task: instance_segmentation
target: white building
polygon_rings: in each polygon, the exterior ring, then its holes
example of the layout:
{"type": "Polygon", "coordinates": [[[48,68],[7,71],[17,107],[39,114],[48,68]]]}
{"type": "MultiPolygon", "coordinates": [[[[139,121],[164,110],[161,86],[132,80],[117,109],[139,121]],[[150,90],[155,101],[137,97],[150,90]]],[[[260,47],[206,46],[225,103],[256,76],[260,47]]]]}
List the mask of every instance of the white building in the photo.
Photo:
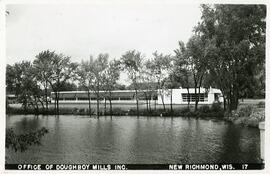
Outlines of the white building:
{"type": "MultiPolygon", "coordinates": [[[[171,104],[171,94],[172,96],[172,104],[188,104],[188,97],[191,104],[195,104],[195,89],[190,87],[189,91],[185,88],[181,88],[177,89],[172,89],[152,91],[140,90],[137,92],[140,103],[146,102],[146,95],[151,102],[155,102],[159,105],[163,105],[162,99],[162,95],[164,100],[164,104],[171,104]],[[172,95],[171,93],[172,90],[172,95]]],[[[199,89],[197,89],[197,95],[199,95],[199,104],[211,104],[215,102],[223,102],[223,99],[221,91],[219,89],[211,88],[210,89],[200,88],[200,95],[199,93],[199,89]]],[[[85,91],[63,91],[59,93],[59,103],[88,103],[88,93],[85,91]]],[[[117,90],[113,91],[111,97],[112,103],[119,104],[123,103],[124,104],[132,104],[132,103],[136,104],[136,99],[135,90],[117,90]]],[[[104,103],[105,101],[104,97],[108,97],[108,93],[104,92],[105,91],[100,91],[100,103],[104,103]]],[[[95,93],[91,90],[90,95],[91,102],[96,103],[96,97],[95,93]]],[[[55,96],[53,91],[51,97],[51,102],[54,103],[55,101],[55,96]]]]}
{"type": "MultiPolygon", "coordinates": [[[[188,104],[188,99],[189,97],[190,104],[195,104],[196,97],[195,94],[195,89],[193,88],[189,88],[189,93],[187,89],[188,88],[178,88],[180,89],[164,90],[159,90],[158,93],[158,104],[162,104],[162,97],[163,95],[164,104],[171,104],[171,100],[172,100],[172,104],[188,104]]],[[[199,95],[199,104],[211,104],[215,102],[223,102],[223,97],[221,91],[218,89],[212,88],[210,87],[209,89],[203,88],[197,89],[196,93],[199,95]]]]}

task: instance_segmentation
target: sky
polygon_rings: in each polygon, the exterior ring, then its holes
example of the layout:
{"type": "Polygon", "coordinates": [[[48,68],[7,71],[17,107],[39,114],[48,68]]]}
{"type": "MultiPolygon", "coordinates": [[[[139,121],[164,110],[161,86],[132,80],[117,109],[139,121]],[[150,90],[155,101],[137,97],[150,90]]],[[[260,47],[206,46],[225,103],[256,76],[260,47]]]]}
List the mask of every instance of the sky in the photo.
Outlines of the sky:
{"type": "Polygon", "coordinates": [[[178,47],[178,41],[182,41],[187,42],[192,34],[193,27],[200,21],[201,14],[199,4],[139,4],[118,4],[66,4],[14,4],[5,6],[10,13],[6,17],[6,64],[12,64],[24,60],[33,60],[38,53],[44,50],[48,50],[55,51],[71,57],[71,61],[79,62],[83,59],[89,59],[90,55],[96,56],[100,53],[109,53],[110,59],[114,58],[119,59],[126,51],[135,49],[143,53],[146,58],[151,58],[154,51],[161,52],[165,54],[173,54],[173,50],[178,47]]]}

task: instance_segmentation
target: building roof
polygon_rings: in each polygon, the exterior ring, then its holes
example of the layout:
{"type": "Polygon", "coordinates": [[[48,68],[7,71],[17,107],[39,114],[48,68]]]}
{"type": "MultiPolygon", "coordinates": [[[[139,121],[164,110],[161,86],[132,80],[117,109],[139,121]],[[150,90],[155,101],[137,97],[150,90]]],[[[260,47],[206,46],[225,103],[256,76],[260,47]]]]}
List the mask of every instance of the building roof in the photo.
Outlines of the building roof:
{"type": "MultiPolygon", "coordinates": [[[[83,98],[88,97],[88,92],[86,91],[60,91],[59,94],[60,96],[58,97],[73,98],[77,97],[80,98],[80,97],[83,98]]],[[[135,90],[114,90],[111,95],[113,96],[111,97],[128,97],[133,98],[135,94],[135,90]]],[[[220,93],[222,92],[218,89],[209,87],[211,88],[208,89],[204,88],[200,88],[200,93],[220,93]]],[[[152,92],[153,95],[157,95],[157,91],[138,90],[138,94],[140,98],[141,97],[145,95],[143,94],[146,92],[152,92]]],[[[175,90],[180,91],[180,93],[188,93],[188,92],[187,88],[180,88],[176,89],[172,89],[175,90]]],[[[104,91],[100,91],[100,97],[109,96],[109,93],[104,91]]],[[[90,91],[90,96],[92,97],[96,97],[96,94],[93,92],[95,91],[90,91]]],[[[195,93],[195,89],[193,88],[189,88],[189,93],[195,93]]],[[[52,92],[51,95],[54,96],[54,92],[52,92]]],[[[197,94],[199,91],[199,89],[197,89],[197,94]]]]}
{"type": "MultiPolygon", "coordinates": [[[[86,91],[62,91],[60,92],[59,93],[59,97],[62,98],[77,98],[75,97],[82,98],[87,98],[88,96],[88,92],[86,91]]],[[[123,97],[134,98],[135,92],[135,90],[119,90],[115,91],[112,91],[111,96],[114,97],[123,97]]],[[[110,96],[109,95],[109,93],[105,93],[104,91],[100,91],[100,97],[110,96]]],[[[139,97],[140,97],[144,96],[144,92],[148,92],[145,90],[141,91],[141,89],[138,93],[139,97]]],[[[90,97],[96,97],[96,95],[92,90],[90,93],[90,97]]],[[[52,92],[51,95],[53,97],[55,96],[54,92],[52,92]]],[[[155,94],[157,92],[154,92],[154,96],[155,94]]]]}
{"type": "MultiPolygon", "coordinates": [[[[222,92],[218,89],[214,88],[209,87],[211,88],[200,88],[200,93],[220,93],[222,92]]],[[[188,93],[188,92],[187,88],[179,88],[182,94],[183,93],[188,93]]],[[[189,93],[195,93],[195,88],[189,88],[189,93]]],[[[197,87],[197,90],[196,88],[198,94],[199,90],[197,87]]]]}

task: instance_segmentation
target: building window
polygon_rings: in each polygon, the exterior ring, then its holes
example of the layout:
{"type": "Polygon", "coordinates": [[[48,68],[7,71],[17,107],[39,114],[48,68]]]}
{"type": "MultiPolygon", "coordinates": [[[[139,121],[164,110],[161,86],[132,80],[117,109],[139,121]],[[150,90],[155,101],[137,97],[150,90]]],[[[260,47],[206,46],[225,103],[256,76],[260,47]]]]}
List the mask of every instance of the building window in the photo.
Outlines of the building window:
{"type": "Polygon", "coordinates": [[[129,97],[120,97],[120,100],[131,100],[131,98],[129,97]]]}
{"type": "Polygon", "coordinates": [[[88,98],[86,97],[78,97],[78,100],[88,100],[88,98]]]}
{"type": "Polygon", "coordinates": [[[65,98],[65,100],[75,100],[75,98],[65,98]]]}
{"type": "Polygon", "coordinates": [[[219,93],[215,93],[214,96],[215,101],[218,102],[219,100],[220,94],[219,93]]]}
{"type": "Polygon", "coordinates": [[[196,100],[196,96],[200,97],[199,98],[199,102],[207,102],[208,100],[208,94],[206,93],[202,93],[194,95],[196,94],[192,94],[194,93],[188,95],[188,93],[183,93],[182,96],[183,102],[188,102],[188,98],[190,102],[195,102],[196,100]]]}
{"type": "Polygon", "coordinates": [[[119,97],[111,97],[111,100],[119,100],[119,97]]]}

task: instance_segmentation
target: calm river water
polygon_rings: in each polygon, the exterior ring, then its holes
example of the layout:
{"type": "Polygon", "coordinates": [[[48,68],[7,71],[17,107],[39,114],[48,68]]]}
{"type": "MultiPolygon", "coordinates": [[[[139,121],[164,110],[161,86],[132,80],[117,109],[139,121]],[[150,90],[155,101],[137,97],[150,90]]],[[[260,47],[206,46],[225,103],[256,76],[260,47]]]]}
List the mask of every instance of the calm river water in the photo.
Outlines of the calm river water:
{"type": "Polygon", "coordinates": [[[230,163],[234,162],[249,163],[260,163],[260,147],[259,130],[255,128],[250,128],[238,126],[222,121],[186,118],[142,117],[100,117],[99,119],[80,116],[37,116],[29,115],[27,116],[17,115],[6,117],[7,127],[12,127],[17,133],[21,133],[38,129],[44,126],[49,129],[49,133],[42,137],[42,146],[32,146],[25,152],[16,152],[6,148],[6,163],[106,163],[147,163],[151,164],[158,163],[216,163],[223,162],[230,163]]]}

